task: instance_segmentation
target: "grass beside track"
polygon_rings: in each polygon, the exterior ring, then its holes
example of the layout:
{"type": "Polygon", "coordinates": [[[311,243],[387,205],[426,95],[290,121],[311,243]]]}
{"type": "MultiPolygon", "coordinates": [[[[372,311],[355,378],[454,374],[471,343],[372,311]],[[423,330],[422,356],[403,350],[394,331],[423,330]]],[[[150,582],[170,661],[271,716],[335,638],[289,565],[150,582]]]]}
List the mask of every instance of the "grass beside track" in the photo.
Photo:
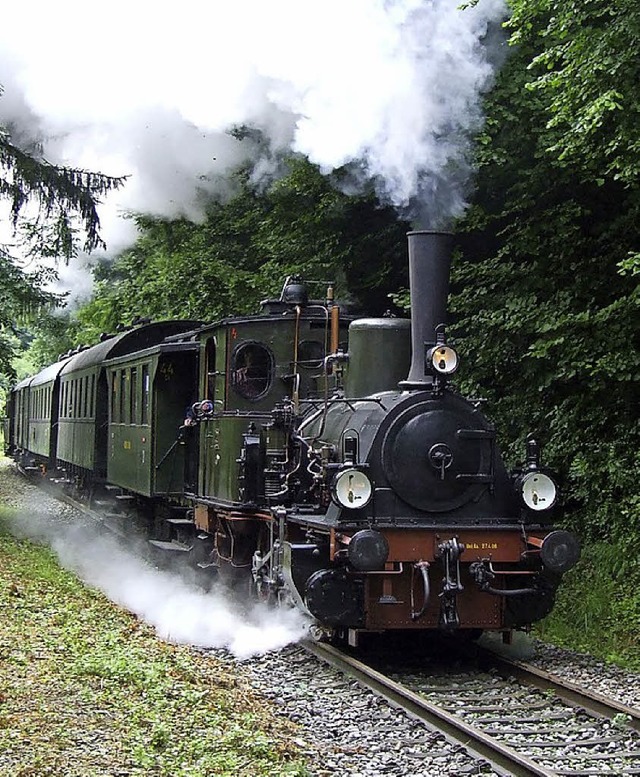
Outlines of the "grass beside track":
{"type": "Polygon", "coordinates": [[[10,536],[11,508],[6,508],[6,474],[0,478],[0,776],[5,777],[38,777],[48,775],[75,777],[142,775],[207,775],[307,775],[300,747],[294,743],[295,728],[275,719],[240,678],[233,676],[213,659],[187,648],[159,641],[153,630],[60,567],[48,549],[10,536]]]}
{"type": "Polygon", "coordinates": [[[536,629],[536,635],[545,641],[587,653],[628,669],[640,671],[640,562],[636,553],[631,558],[627,549],[604,542],[584,546],[580,561],[565,577],[559,590],[556,604],[552,612],[536,629]]]}

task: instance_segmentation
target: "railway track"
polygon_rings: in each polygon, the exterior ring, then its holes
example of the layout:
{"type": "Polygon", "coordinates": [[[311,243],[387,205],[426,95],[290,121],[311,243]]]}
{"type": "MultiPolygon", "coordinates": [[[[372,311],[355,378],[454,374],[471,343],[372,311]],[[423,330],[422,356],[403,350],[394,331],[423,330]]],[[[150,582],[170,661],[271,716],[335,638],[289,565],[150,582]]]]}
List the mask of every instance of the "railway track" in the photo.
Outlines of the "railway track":
{"type": "Polygon", "coordinates": [[[330,645],[319,643],[307,643],[305,648],[320,660],[330,663],[414,718],[465,746],[470,753],[500,775],[572,776],[639,775],[640,771],[639,711],[573,685],[520,662],[513,662],[483,651],[473,669],[447,671],[442,674],[421,670],[378,669],[330,645]]]}

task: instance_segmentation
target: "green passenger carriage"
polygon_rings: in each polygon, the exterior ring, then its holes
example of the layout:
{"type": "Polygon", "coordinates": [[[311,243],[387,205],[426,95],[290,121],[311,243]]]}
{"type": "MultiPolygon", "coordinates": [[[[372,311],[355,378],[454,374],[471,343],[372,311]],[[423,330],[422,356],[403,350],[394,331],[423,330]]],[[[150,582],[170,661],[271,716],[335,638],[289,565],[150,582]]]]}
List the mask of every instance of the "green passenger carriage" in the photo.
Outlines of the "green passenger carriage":
{"type": "MultiPolygon", "coordinates": [[[[73,477],[81,483],[89,476],[96,483],[105,482],[107,474],[107,448],[109,416],[109,394],[105,364],[106,360],[133,353],[154,346],[166,337],[193,329],[197,322],[187,321],[169,321],[149,324],[127,330],[73,356],[61,371],[59,426],[57,450],[58,465],[66,471],[67,477],[73,477]]],[[[144,384],[141,378],[137,391],[142,402],[141,394],[144,384]]],[[[130,388],[125,387],[131,400],[130,388]]]]}
{"type": "Polygon", "coordinates": [[[29,389],[29,408],[28,450],[35,455],[48,467],[54,466],[55,462],[57,446],[59,402],[60,373],[70,358],[65,358],[44,369],[32,379],[29,389]]]}
{"type": "Polygon", "coordinates": [[[186,410],[194,400],[198,344],[191,335],[181,335],[132,354],[112,358],[105,362],[106,376],[109,392],[107,447],[107,482],[146,497],[165,495],[179,495],[184,491],[185,460],[185,446],[177,435],[184,419],[186,410]]]}

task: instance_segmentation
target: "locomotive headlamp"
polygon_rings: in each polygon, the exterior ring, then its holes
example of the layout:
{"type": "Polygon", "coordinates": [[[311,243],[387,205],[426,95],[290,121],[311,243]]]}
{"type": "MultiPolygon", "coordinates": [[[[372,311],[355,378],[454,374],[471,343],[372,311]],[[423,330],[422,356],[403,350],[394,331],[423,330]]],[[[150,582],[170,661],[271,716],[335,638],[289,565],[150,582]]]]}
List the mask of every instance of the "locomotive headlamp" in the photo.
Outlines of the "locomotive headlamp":
{"type": "Polygon", "coordinates": [[[367,476],[361,471],[355,468],[351,468],[342,471],[337,474],[333,482],[332,493],[335,502],[341,506],[348,509],[357,509],[365,506],[370,501],[373,491],[371,482],[367,476]]]}
{"type": "Polygon", "coordinates": [[[354,568],[360,571],[373,571],[383,569],[389,554],[389,546],[386,537],[377,531],[369,529],[365,529],[359,531],[354,534],[349,543],[347,551],[348,557],[350,562],[354,568]]]}
{"type": "Polygon", "coordinates": [[[555,573],[562,574],[566,572],[576,564],[580,556],[580,545],[577,539],[569,532],[562,530],[555,530],[545,537],[541,545],[540,554],[542,562],[546,568],[555,573]]]}
{"type": "Polygon", "coordinates": [[[433,369],[438,373],[444,375],[451,375],[457,370],[459,362],[458,354],[452,347],[442,344],[428,350],[426,360],[428,369],[433,369]]]}
{"type": "Polygon", "coordinates": [[[520,492],[521,498],[525,506],[530,509],[536,511],[542,511],[550,509],[555,504],[557,496],[557,488],[551,477],[539,471],[531,471],[523,475],[520,479],[520,492]]]}

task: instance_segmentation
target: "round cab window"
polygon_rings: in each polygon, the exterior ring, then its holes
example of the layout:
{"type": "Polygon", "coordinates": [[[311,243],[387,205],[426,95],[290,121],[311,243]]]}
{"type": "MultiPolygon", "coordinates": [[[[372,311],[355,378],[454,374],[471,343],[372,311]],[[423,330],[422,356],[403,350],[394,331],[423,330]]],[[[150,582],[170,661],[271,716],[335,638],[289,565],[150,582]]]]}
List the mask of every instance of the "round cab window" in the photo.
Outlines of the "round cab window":
{"type": "Polygon", "coordinates": [[[271,385],[273,377],[273,357],[270,350],[265,346],[258,343],[246,343],[239,346],[234,352],[232,358],[231,384],[236,393],[246,399],[254,400],[259,398],[267,392],[271,385]]]}

